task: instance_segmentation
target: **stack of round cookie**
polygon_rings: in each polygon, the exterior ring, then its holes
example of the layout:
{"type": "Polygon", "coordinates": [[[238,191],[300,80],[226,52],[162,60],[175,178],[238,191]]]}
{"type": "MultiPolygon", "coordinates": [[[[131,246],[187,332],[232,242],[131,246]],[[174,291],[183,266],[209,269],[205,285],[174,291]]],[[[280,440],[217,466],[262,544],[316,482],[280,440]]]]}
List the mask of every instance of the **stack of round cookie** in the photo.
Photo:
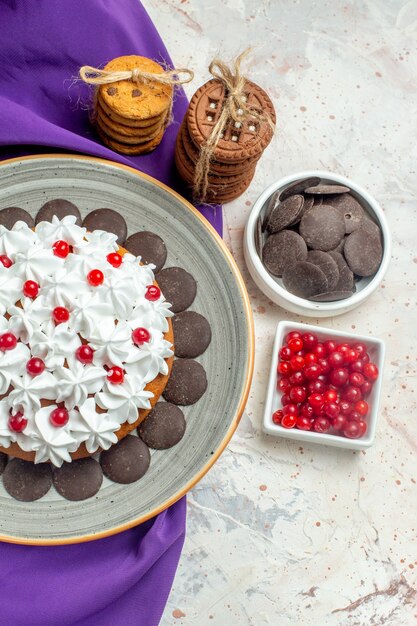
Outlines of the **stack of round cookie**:
{"type": "Polygon", "coordinates": [[[194,194],[201,201],[225,203],[239,197],[248,187],[254,175],[257,162],[272,138],[275,121],[275,111],[271,100],[263,89],[251,81],[246,80],[245,103],[262,115],[266,118],[260,122],[251,116],[244,118],[242,109],[242,122],[228,121],[209,163],[207,192],[203,194],[195,189],[196,165],[200,158],[201,149],[209,138],[220,116],[226,101],[226,90],[222,82],[216,79],[212,79],[199,88],[192,98],[177,138],[175,159],[178,172],[188,185],[194,188],[194,194]]]}
{"type": "MultiPolygon", "coordinates": [[[[103,143],[113,150],[124,154],[135,155],[146,153],[157,147],[162,139],[171,109],[173,86],[156,81],[138,82],[131,80],[122,80],[113,83],[102,85],[98,88],[96,100],[95,121],[97,131],[103,143]]],[[[137,70],[157,74],[162,74],[164,70],[159,64],[145,57],[132,55],[115,58],[105,66],[104,70],[112,72],[137,70]]]]}

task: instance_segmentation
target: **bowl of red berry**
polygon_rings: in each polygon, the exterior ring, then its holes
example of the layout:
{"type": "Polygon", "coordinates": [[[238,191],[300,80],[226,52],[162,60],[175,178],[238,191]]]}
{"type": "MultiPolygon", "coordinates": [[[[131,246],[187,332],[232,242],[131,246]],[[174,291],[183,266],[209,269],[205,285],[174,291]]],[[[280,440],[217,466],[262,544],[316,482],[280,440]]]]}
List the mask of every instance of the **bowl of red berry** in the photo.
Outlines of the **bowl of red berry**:
{"type": "Polygon", "coordinates": [[[303,441],[353,449],[365,449],[374,443],[378,414],[385,346],[382,340],[372,337],[365,337],[321,327],[281,320],[278,325],[274,345],[263,423],[263,430],[269,434],[303,441]]]}

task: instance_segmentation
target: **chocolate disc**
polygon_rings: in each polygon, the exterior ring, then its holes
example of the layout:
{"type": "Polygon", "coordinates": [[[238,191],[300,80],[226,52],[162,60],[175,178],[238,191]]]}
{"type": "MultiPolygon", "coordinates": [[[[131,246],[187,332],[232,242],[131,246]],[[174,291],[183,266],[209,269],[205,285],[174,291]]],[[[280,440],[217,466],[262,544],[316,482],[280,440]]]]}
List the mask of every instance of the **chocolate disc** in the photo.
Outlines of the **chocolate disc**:
{"type": "Polygon", "coordinates": [[[49,490],[52,484],[52,475],[51,468],[49,463],[41,463],[37,464],[17,458],[13,458],[8,463],[3,474],[3,484],[8,494],[19,501],[30,502],[37,500],[45,495],[49,490]]]}
{"type": "Polygon", "coordinates": [[[315,203],[315,199],[317,199],[313,196],[308,196],[304,197],[304,202],[302,210],[302,215],[312,208],[315,203]]]}
{"type": "Polygon", "coordinates": [[[68,200],[62,199],[54,199],[45,203],[40,209],[37,214],[35,222],[37,224],[42,221],[51,222],[54,215],[60,220],[69,215],[72,215],[76,217],[76,224],[81,226],[82,220],[80,212],[77,206],[68,200]]]}
{"type": "Polygon", "coordinates": [[[278,202],[279,192],[277,191],[270,197],[266,204],[266,207],[262,223],[262,231],[265,231],[270,218],[272,212],[278,202]]]}
{"type": "Polygon", "coordinates": [[[362,229],[358,229],[351,233],[347,238],[344,249],[344,253],[347,263],[354,274],[365,277],[372,276],[378,269],[382,260],[382,246],[379,238],[362,229]]]}
{"type": "Polygon", "coordinates": [[[123,245],[127,236],[127,225],[125,219],[117,212],[108,208],[100,208],[89,213],[85,218],[82,225],[87,228],[88,231],[101,230],[113,233],[117,236],[117,242],[119,245],[123,245]]]}
{"type": "MultiPolygon", "coordinates": [[[[347,236],[345,235],[344,237],[336,247],[331,251],[336,252],[337,252],[343,255],[343,252],[345,243],[347,236]]],[[[330,252],[329,250],[328,252],[330,252]]]]}
{"type": "Polygon", "coordinates": [[[157,274],[156,279],[167,301],[172,305],[171,310],[175,313],[181,312],[190,306],[193,302],[196,296],[197,288],[197,284],[193,276],[180,267],[171,267],[164,269],[157,274]]]}
{"type": "Polygon", "coordinates": [[[255,238],[255,248],[259,257],[261,257],[262,252],[263,240],[262,218],[259,216],[256,223],[254,238],[255,238]]]}
{"type": "Polygon", "coordinates": [[[111,480],[117,483],[126,484],[132,483],[143,477],[150,465],[150,455],[149,450],[145,443],[139,438],[131,435],[127,435],[118,443],[114,445],[108,450],[101,453],[100,458],[100,464],[105,475],[111,480]]]}
{"type": "Polygon", "coordinates": [[[17,221],[22,221],[26,223],[30,228],[33,228],[35,224],[34,220],[30,214],[22,208],[16,207],[8,207],[0,210],[0,225],[2,225],[10,231],[17,221]]]}
{"type": "Polygon", "coordinates": [[[186,424],[183,412],[178,406],[167,402],[158,402],[146,418],[138,428],[138,433],[142,440],[152,449],[167,449],[177,444],[182,438],[185,432],[186,424]]]}
{"type": "Polygon", "coordinates": [[[336,301],[348,298],[352,295],[353,291],[331,291],[333,292],[328,292],[309,297],[309,299],[316,302],[325,302],[336,301]]]}
{"type": "Polygon", "coordinates": [[[0,475],[3,473],[8,461],[8,455],[3,453],[0,453],[0,475]]]}
{"type": "Polygon", "coordinates": [[[267,270],[274,276],[281,276],[285,269],[291,266],[297,261],[306,259],[307,255],[307,247],[302,237],[295,232],[290,230],[284,230],[269,236],[263,248],[262,255],[263,262],[267,270]]]}
{"type": "Polygon", "coordinates": [[[337,209],[343,214],[345,223],[345,230],[348,234],[359,228],[364,218],[365,212],[360,203],[349,193],[344,193],[331,198],[326,199],[327,203],[337,209]]]}
{"type": "Polygon", "coordinates": [[[275,205],[270,215],[266,228],[271,233],[276,233],[286,228],[290,225],[297,223],[299,220],[303,212],[304,199],[302,195],[292,195],[285,200],[275,205]]]}
{"type": "Polygon", "coordinates": [[[61,496],[68,500],[75,501],[79,501],[84,500],[93,496],[98,492],[101,486],[103,478],[103,473],[99,463],[91,457],[87,457],[72,461],[71,463],[65,463],[59,468],[53,468],[53,481],[55,488],[61,496]]]}
{"type": "Polygon", "coordinates": [[[176,315],[172,318],[172,322],[174,335],[174,352],[177,357],[186,358],[194,358],[202,354],[207,348],[211,341],[211,328],[209,323],[205,317],[198,313],[193,311],[185,311],[176,315]]]}
{"type": "Polygon", "coordinates": [[[155,233],[147,231],[142,231],[133,234],[127,238],[124,246],[129,252],[135,256],[140,256],[142,264],[148,264],[152,263],[156,266],[155,273],[159,272],[162,268],[166,261],[167,255],[167,250],[164,241],[155,233]]]}
{"type": "Polygon", "coordinates": [[[345,259],[343,255],[337,252],[333,251],[329,251],[328,253],[335,261],[338,267],[339,271],[339,278],[337,283],[333,291],[352,291],[354,288],[354,277],[353,273],[348,266],[345,259]]]}
{"type": "Polygon", "coordinates": [[[344,219],[342,214],[331,206],[322,204],[320,207],[314,207],[304,214],[301,220],[299,230],[300,234],[310,248],[326,251],[334,249],[340,242],[344,236],[345,232],[344,219]]]}
{"type": "Polygon", "coordinates": [[[280,197],[281,202],[290,196],[296,194],[303,193],[306,188],[318,185],[320,182],[320,178],[316,177],[311,177],[301,180],[297,181],[291,184],[281,192],[280,197]]]}
{"type": "Polygon", "coordinates": [[[179,359],[174,362],[169,380],[163,394],[164,398],[168,401],[176,405],[191,405],[197,402],[202,396],[207,388],[207,380],[206,373],[201,364],[196,361],[189,359],[179,359]]]}
{"type": "Polygon", "coordinates": [[[291,293],[302,298],[309,298],[313,295],[327,291],[327,280],[323,271],[315,265],[306,261],[300,261],[286,268],[283,274],[283,283],[286,289],[291,293]]]}
{"type": "Polygon", "coordinates": [[[304,193],[308,194],[319,195],[342,194],[350,192],[350,189],[347,187],[339,185],[325,184],[320,184],[306,188],[305,187],[304,193]]]}
{"type": "Polygon", "coordinates": [[[378,225],[366,214],[365,214],[360,226],[361,229],[378,238],[382,246],[382,236],[381,231],[378,225]]]}
{"type": "Polygon", "coordinates": [[[312,263],[320,268],[326,276],[328,284],[328,290],[331,291],[335,288],[338,282],[339,278],[339,271],[338,266],[334,259],[327,253],[323,251],[317,250],[312,250],[308,252],[306,261],[312,263]]]}

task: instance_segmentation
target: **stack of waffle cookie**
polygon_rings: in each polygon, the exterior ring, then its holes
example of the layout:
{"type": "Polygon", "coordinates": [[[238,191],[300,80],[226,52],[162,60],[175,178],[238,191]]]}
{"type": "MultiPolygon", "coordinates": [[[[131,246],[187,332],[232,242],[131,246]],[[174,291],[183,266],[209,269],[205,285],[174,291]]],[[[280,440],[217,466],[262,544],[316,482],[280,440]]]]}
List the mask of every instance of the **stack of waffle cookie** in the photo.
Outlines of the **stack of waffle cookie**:
{"type": "Polygon", "coordinates": [[[253,178],[257,163],[272,137],[275,120],[275,112],[272,102],[264,90],[249,80],[246,81],[245,102],[252,108],[265,115],[265,121],[260,122],[249,116],[244,119],[242,110],[242,122],[228,121],[210,160],[208,172],[208,187],[206,193],[202,194],[195,188],[196,176],[196,165],[199,161],[201,150],[214,128],[225,104],[226,92],[223,83],[216,79],[212,79],[198,89],[192,98],[177,138],[175,159],[178,172],[184,180],[193,190],[195,198],[207,202],[226,203],[238,197],[248,188],[253,178]]]}
{"type": "MultiPolygon", "coordinates": [[[[96,100],[95,115],[95,123],[97,131],[103,143],[113,150],[128,155],[136,155],[145,153],[154,149],[161,141],[170,115],[173,91],[172,85],[161,83],[157,81],[137,82],[130,80],[122,80],[114,83],[102,85],[98,88],[96,100]]],[[[159,74],[164,71],[160,65],[152,60],[144,57],[131,55],[117,58],[109,62],[104,69],[112,72],[132,70],[136,68],[142,71],[159,74]]]]}

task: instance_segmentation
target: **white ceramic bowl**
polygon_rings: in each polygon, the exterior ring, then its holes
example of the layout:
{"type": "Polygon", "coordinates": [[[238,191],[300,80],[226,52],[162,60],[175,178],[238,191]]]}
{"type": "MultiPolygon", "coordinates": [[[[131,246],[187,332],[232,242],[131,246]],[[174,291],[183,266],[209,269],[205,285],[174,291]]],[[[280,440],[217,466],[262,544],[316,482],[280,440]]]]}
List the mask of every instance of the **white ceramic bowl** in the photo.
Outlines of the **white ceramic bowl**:
{"type": "Polygon", "coordinates": [[[382,340],[372,337],[366,337],[317,326],[297,323],[288,321],[280,321],[278,324],[275,339],[263,419],[263,430],[268,434],[302,441],[310,443],[316,443],[351,449],[364,449],[370,447],[374,442],[378,416],[380,395],[382,386],[383,370],[385,351],[385,345],[382,340]],[[277,366],[279,358],[278,354],[287,333],[293,330],[303,333],[311,332],[318,336],[320,342],[329,339],[335,339],[345,343],[364,342],[368,350],[372,362],[376,364],[379,370],[379,375],[373,386],[371,393],[366,399],[371,409],[366,417],[368,427],[365,435],[357,439],[352,439],[332,434],[323,434],[312,431],[305,431],[294,428],[288,429],[276,424],[272,421],[272,414],[277,410],[282,408],[281,401],[281,394],[277,389],[277,366]]]}
{"type": "Polygon", "coordinates": [[[247,266],[253,279],[258,286],[271,300],[287,310],[301,315],[313,317],[332,317],[345,313],[361,304],[378,288],[387,270],[391,255],[391,238],[389,228],[384,213],[376,200],[364,189],[349,179],[340,175],[324,171],[304,171],[287,176],[270,185],[259,197],[254,205],[245,228],[244,241],[244,253],[247,266]],[[299,297],[292,294],[285,289],[280,278],[272,276],[264,267],[257,253],[255,243],[255,233],[258,216],[264,213],[268,199],[279,189],[284,189],[293,182],[314,176],[321,178],[324,183],[345,185],[350,188],[351,192],[380,227],[383,240],[383,258],[377,273],[371,277],[359,279],[356,283],[356,292],[347,299],[329,302],[314,302],[299,297]]]}

